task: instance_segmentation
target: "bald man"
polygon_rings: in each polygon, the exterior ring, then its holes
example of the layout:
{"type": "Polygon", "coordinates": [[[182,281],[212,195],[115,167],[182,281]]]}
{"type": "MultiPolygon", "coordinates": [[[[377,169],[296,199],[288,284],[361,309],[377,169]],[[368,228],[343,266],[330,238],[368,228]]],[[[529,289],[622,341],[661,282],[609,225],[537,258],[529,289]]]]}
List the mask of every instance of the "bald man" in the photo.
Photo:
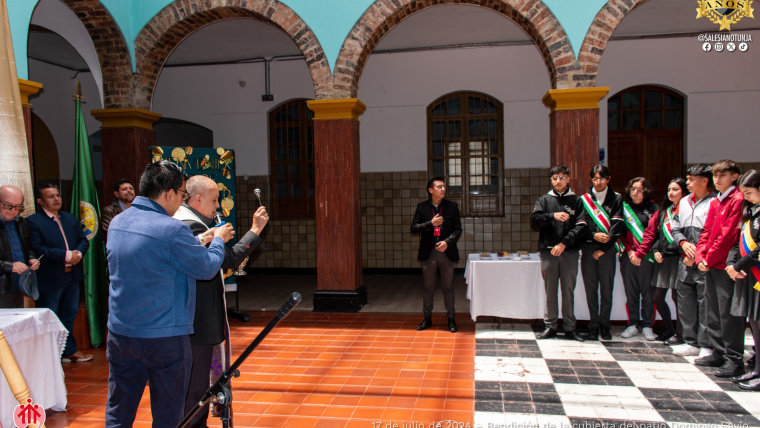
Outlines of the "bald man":
{"type": "MultiPolygon", "coordinates": [[[[210,385],[209,376],[214,348],[229,338],[224,295],[225,290],[224,279],[221,272],[209,281],[196,280],[197,294],[194,325],[194,334],[190,336],[193,361],[189,387],[185,403],[185,415],[199,402],[210,385]]],[[[204,245],[208,241],[206,237],[214,228],[213,218],[219,207],[219,187],[215,181],[205,176],[198,175],[190,178],[187,182],[187,199],[173,216],[177,219],[184,221],[204,245]]],[[[260,234],[268,220],[268,215],[264,207],[259,207],[254,214],[251,228],[232,248],[226,247],[222,271],[226,269],[236,269],[261,242],[260,234]]],[[[192,427],[206,427],[209,409],[207,404],[187,426],[192,427]]],[[[229,339],[224,347],[229,350],[229,339]]]]}
{"type": "Polygon", "coordinates": [[[2,269],[0,273],[0,308],[23,308],[23,296],[19,291],[18,279],[20,274],[30,269],[34,272],[39,266],[31,240],[30,226],[26,220],[19,215],[24,211],[24,196],[20,189],[14,186],[7,185],[0,187],[0,251],[0,262],[2,269]]]}

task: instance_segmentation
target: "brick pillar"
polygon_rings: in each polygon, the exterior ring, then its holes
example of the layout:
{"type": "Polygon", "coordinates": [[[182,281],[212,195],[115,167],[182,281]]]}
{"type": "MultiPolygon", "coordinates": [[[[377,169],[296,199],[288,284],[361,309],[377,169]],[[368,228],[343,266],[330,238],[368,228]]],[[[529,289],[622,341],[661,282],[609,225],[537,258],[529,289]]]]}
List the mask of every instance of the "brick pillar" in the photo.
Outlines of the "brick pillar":
{"type": "Polygon", "coordinates": [[[543,98],[543,103],[551,109],[550,120],[551,167],[562,164],[569,168],[571,177],[571,189],[577,194],[585,193],[589,185],[589,179],[588,175],[592,167],[599,163],[599,102],[609,91],[609,87],[595,87],[589,88],[555,89],[549,90],[543,98]]]}
{"type": "Polygon", "coordinates": [[[43,84],[18,78],[25,126],[28,149],[30,169],[31,183],[34,184],[35,180],[34,181],[33,154],[32,129],[31,115],[32,106],[29,100],[29,96],[36,94],[42,87],[43,84]]]}
{"type": "MultiPolygon", "coordinates": [[[[101,122],[102,155],[103,163],[103,195],[112,195],[114,182],[122,177],[131,180],[137,188],[141,176],[151,159],[149,147],[153,145],[155,136],[153,124],[161,118],[160,114],[137,108],[112,109],[92,110],[91,114],[101,122]]],[[[113,201],[103,201],[105,205],[113,201]]]]}
{"type": "Polygon", "coordinates": [[[360,169],[360,142],[358,117],[367,107],[357,99],[337,99],[333,100],[312,100],[307,103],[314,115],[315,174],[317,263],[318,288],[314,295],[314,312],[358,312],[367,302],[367,290],[363,284],[362,263],[360,169]]]}

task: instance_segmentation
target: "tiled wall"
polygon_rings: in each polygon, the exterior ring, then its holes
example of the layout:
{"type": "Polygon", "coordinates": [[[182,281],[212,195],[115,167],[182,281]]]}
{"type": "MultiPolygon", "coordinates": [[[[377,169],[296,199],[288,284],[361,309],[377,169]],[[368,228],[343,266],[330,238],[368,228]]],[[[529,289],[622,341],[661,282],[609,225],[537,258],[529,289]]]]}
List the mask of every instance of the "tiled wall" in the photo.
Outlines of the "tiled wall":
{"type": "MultiPolygon", "coordinates": [[[[411,223],[417,203],[427,198],[426,184],[428,179],[426,171],[410,172],[363,173],[361,185],[362,229],[362,248],[363,266],[367,268],[415,268],[419,266],[416,260],[419,236],[410,234],[411,223]]],[[[460,259],[465,260],[468,253],[525,250],[536,251],[537,233],[530,230],[529,217],[535,200],[549,189],[548,169],[505,169],[505,215],[501,217],[462,218],[463,236],[459,239],[460,259]]],[[[279,268],[316,268],[315,220],[279,220],[272,218],[264,232],[262,248],[256,252],[249,263],[250,267],[279,268]]],[[[238,228],[245,231],[250,227],[252,215],[258,205],[253,194],[253,188],[266,189],[263,194],[263,203],[267,205],[268,176],[257,176],[246,179],[237,176],[238,202],[238,228]]]]}
{"type": "MultiPolygon", "coordinates": [[[[426,171],[408,172],[363,173],[361,185],[362,229],[362,255],[364,268],[415,268],[419,266],[416,260],[419,237],[410,234],[410,225],[417,203],[427,198],[425,186],[428,178],[426,171]]],[[[460,258],[464,261],[469,253],[507,251],[536,250],[538,234],[530,228],[529,217],[536,199],[549,190],[548,168],[505,169],[505,215],[501,217],[462,218],[463,236],[459,239],[460,258]]],[[[316,268],[315,220],[279,220],[273,217],[264,231],[262,248],[255,252],[248,266],[268,268],[316,268]]],[[[267,175],[247,178],[237,177],[238,201],[238,224],[240,230],[248,230],[252,216],[258,204],[252,190],[257,187],[263,190],[263,203],[267,205],[269,184],[267,175]]],[[[760,169],[760,163],[742,163],[741,170],[760,169]]],[[[464,262],[460,261],[458,267],[464,267],[464,262]]]]}

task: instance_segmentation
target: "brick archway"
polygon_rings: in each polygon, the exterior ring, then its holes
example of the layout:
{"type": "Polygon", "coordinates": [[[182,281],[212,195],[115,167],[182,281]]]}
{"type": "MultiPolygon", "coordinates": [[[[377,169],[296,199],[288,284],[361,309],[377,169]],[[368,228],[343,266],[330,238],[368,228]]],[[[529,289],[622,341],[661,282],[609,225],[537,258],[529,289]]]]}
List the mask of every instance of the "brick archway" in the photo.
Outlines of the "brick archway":
{"type": "Polygon", "coordinates": [[[188,35],[204,26],[221,20],[233,18],[247,18],[272,24],[286,32],[298,47],[304,56],[317,94],[331,92],[332,81],[329,67],[322,48],[311,29],[305,23],[293,10],[276,0],[255,0],[244,2],[237,0],[221,0],[214,2],[199,0],[177,0],[163,9],[149,21],[136,38],[135,51],[139,84],[132,89],[136,99],[132,106],[149,110],[152,102],[152,96],[161,68],[174,48],[188,35]]]}
{"type": "Polygon", "coordinates": [[[577,63],[582,72],[583,79],[580,79],[575,87],[595,87],[599,64],[607,44],[623,18],[626,16],[635,8],[646,2],[648,0],[609,0],[605,6],[603,6],[597,14],[588,31],[579,52],[577,63]]]}
{"type": "Polygon", "coordinates": [[[118,26],[109,13],[99,0],[61,0],[65,5],[72,10],[82,23],[90,36],[99,59],[103,82],[103,108],[115,108],[129,105],[128,99],[130,92],[123,89],[123,83],[132,81],[131,63],[127,46],[118,26]]]}
{"type": "Polygon", "coordinates": [[[567,79],[566,75],[573,71],[574,56],[566,34],[554,15],[542,1],[536,0],[379,0],[372,4],[351,30],[344,43],[339,54],[334,71],[334,98],[356,98],[360,76],[369,56],[385,34],[386,34],[408,16],[432,6],[447,4],[470,4],[493,10],[511,20],[524,30],[539,50],[547,67],[553,87],[562,86],[567,79]]]}

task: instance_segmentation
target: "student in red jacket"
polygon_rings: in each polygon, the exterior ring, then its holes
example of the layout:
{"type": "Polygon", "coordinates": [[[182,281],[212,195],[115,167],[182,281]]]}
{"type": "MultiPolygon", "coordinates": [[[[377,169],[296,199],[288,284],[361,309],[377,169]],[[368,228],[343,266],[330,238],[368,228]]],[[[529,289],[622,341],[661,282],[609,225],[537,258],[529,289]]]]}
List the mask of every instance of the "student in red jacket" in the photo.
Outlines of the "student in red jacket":
{"type": "Polygon", "coordinates": [[[711,201],[709,212],[696,249],[695,260],[700,271],[706,272],[705,298],[707,309],[707,331],[710,343],[714,350],[711,355],[695,360],[695,364],[702,366],[720,367],[715,375],[719,377],[730,377],[742,375],[744,371],[743,363],[745,322],[743,318],[730,315],[734,289],[734,283],[726,270],[726,261],[730,251],[739,240],[739,224],[742,218],[743,193],[735,186],[739,175],[739,166],[733,160],[720,160],[712,166],[713,179],[718,196],[711,201]]]}

